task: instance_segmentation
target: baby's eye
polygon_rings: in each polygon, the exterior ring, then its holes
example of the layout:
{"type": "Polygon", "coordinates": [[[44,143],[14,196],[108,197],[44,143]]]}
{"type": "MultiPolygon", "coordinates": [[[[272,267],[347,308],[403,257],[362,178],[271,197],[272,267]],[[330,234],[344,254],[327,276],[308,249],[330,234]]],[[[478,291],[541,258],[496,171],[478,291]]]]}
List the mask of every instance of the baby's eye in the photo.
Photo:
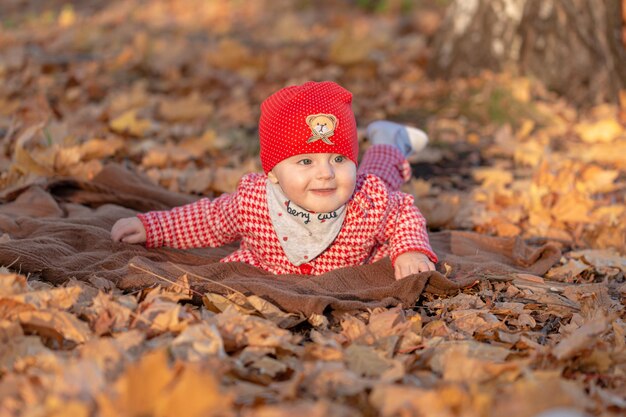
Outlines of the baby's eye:
{"type": "Polygon", "coordinates": [[[336,163],[342,163],[345,159],[345,157],[341,155],[339,155],[334,158],[334,159],[336,163]]]}
{"type": "Polygon", "coordinates": [[[299,159],[298,164],[305,165],[309,165],[313,162],[312,161],[311,159],[306,158],[301,160],[300,161],[299,159]]]}

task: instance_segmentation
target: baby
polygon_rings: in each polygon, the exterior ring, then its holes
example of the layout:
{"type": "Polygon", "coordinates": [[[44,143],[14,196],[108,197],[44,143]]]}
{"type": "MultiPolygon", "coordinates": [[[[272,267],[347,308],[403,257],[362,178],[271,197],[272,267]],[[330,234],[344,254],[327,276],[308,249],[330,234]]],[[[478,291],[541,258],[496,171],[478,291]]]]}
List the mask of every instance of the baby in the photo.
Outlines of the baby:
{"type": "Polygon", "coordinates": [[[420,272],[434,270],[437,257],[430,246],[424,218],[414,204],[413,197],[399,191],[399,186],[410,178],[410,169],[406,157],[424,147],[428,140],[423,131],[386,121],[377,121],[368,126],[367,135],[372,144],[358,165],[358,144],[356,122],[351,106],[352,94],[334,82],[308,82],[304,84],[282,88],[262,102],[259,125],[260,157],[265,174],[248,174],[241,179],[235,192],[210,200],[206,198],[168,211],[155,211],[119,220],[111,227],[112,240],[130,243],[145,243],[147,248],[165,246],[178,248],[216,247],[240,240],[240,248],[220,261],[225,262],[244,262],[276,274],[296,274],[319,275],[337,268],[368,264],[389,256],[393,264],[396,280],[420,272]]]}

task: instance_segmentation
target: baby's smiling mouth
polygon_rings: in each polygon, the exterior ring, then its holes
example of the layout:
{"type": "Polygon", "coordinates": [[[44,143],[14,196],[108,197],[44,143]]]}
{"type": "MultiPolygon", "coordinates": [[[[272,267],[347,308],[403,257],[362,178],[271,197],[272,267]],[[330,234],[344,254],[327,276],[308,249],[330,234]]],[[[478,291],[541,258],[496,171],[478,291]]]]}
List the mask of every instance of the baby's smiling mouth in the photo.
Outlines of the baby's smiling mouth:
{"type": "Polygon", "coordinates": [[[335,188],[319,188],[315,189],[311,189],[310,191],[317,194],[328,194],[332,193],[337,189],[335,188]]]}

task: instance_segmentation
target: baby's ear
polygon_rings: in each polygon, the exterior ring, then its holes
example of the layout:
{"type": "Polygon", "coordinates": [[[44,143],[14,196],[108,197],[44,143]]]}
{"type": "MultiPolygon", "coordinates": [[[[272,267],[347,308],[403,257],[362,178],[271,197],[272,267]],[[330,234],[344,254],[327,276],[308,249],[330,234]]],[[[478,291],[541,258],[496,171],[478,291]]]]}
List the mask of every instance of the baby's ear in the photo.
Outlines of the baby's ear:
{"type": "Polygon", "coordinates": [[[276,184],[278,184],[278,179],[274,173],[272,172],[274,171],[269,171],[267,175],[269,180],[273,183],[276,184]]]}

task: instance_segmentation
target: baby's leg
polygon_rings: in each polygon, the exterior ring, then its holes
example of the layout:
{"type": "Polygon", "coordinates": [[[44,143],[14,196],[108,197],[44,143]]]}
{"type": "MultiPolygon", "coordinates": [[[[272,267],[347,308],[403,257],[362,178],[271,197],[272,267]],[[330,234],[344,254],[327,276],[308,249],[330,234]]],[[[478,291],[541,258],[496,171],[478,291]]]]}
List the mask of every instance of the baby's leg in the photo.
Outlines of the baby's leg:
{"type": "Polygon", "coordinates": [[[409,164],[404,155],[394,145],[372,145],[365,153],[359,165],[358,174],[372,174],[377,176],[384,181],[390,191],[398,191],[401,185],[410,179],[411,175],[411,169],[409,164]]]}
{"type": "Polygon", "coordinates": [[[409,180],[411,176],[410,166],[406,159],[407,156],[424,148],[428,141],[427,135],[421,130],[386,121],[376,121],[367,126],[367,136],[372,145],[365,153],[359,166],[359,174],[374,174],[383,180],[391,191],[397,191],[403,183],[409,180]]]}

